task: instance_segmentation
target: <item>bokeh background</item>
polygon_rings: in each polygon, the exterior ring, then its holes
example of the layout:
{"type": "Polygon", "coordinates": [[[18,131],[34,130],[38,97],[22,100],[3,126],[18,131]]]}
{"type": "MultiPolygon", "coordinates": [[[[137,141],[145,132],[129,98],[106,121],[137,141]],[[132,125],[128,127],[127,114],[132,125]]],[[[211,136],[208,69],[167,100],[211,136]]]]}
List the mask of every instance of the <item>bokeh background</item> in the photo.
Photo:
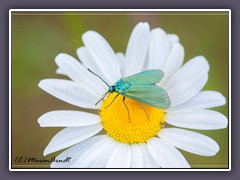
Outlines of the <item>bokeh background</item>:
{"type": "MultiPolygon", "coordinates": [[[[137,23],[141,21],[146,21],[150,24],[151,28],[160,27],[164,29],[167,33],[177,34],[185,49],[185,62],[197,55],[203,55],[208,59],[210,66],[209,80],[204,89],[220,91],[228,100],[228,69],[229,63],[228,52],[228,12],[130,12],[45,12],[12,12],[12,121],[12,168],[49,168],[49,163],[31,163],[27,164],[15,162],[15,158],[20,156],[35,157],[38,159],[50,159],[54,156],[58,155],[60,151],[44,157],[43,154],[44,149],[52,138],[61,128],[41,128],[37,122],[38,117],[49,111],[56,110],[80,110],[82,109],[63,102],[44,92],[38,86],[39,81],[45,78],[65,78],[54,73],[57,67],[54,61],[55,56],[63,52],[76,57],[76,49],[83,45],[81,35],[88,30],[95,30],[105,37],[115,51],[116,52],[125,52],[128,40],[132,30],[137,23]]],[[[220,151],[215,157],[205,157],[181,151],[193,168],[228,168],[228,128],[220,130],[204,131],[196,131],[211,137],[220,145],[220,151]]],[[[226,105],[215,109],[228,117],[228,103],[226,105]]]]}

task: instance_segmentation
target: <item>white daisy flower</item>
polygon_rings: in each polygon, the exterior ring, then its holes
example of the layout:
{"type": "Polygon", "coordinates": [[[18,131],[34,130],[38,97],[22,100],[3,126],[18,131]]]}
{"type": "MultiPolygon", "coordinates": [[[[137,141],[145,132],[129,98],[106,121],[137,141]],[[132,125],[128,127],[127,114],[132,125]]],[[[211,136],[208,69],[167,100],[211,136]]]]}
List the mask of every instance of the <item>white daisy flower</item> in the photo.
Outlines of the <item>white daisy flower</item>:
{"type": "Polygon", "coordinates": [[[215,91],[201,91],[208,79],[209,65],[207,60],[202,56],[195,57],[183,65],[184,55],[184,48],[179,42],[178,35],[168,34],[160,28],[150,30],[148,23],[138,23],[134,29],[129,40],[126,53],[115,53],[111,47],[101,35],[94,31],[87,31],[82,37],[85,46],[78,48],[77,53],[80,61],[66,54],[59,54],[55,60],[58,66],[57,73],[67,75],[71,80],[55,79],[43,79],[38,86],[50,94],[68,103],[82,108],[99,110],[99,115],[81,111],[62,110],[49,112],[41,116],[38,120],[41,127],[66,127],[54,136],[44,151],[45,155],[67,148],[56,159],[72,158],[68,163],[52,163],[51,168],[189,168],[190,165],[178,149],[202,156],[214,156],[219,150],[219,146],[213,139],[201,134],[180,128],[200,130],[209,130],[226,128],[228,124],[227,118],[221,113],[206,109],[224,105],[226,101],[224,96],[220,93],[215,91]],[[116,94],[111,93],[97,105],[94,104],[108,91],[108,87],[97,77],[88,71],[87,67],[103,78],[108,84],[113,85],[120,79],[149,69],[161,69],[164,73],[164,77],[158,85],[166,90],[171,102],[170,107],[165,110],[143,105],[149,117],[149,120],[138,102],[127,98],[126,103],[131,116],[130,122],[121,95],[107,108],[105,108],[113,99],[116,94]],[[167,128],[168,124],[176,127],[167,128]]]}

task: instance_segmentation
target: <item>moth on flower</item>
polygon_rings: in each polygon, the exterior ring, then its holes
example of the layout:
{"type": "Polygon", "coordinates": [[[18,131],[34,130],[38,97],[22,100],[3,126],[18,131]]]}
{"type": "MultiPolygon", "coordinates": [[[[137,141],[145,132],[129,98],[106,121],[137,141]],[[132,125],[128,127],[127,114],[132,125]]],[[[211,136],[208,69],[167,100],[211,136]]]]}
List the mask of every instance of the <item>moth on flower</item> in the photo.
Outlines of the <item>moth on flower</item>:
{"type": "Polygon", "coordinates": [[[41,127],[66,127],[54,136],[44,151],[45,155],[67,148],[56,158],[61,159],[72,157],[71,161],[67,163],[52,163],[51,168],[190,168],[189,164],[179,149],[202,156],[214,156],[220,149],[218,144],[212,139],[204,135],[183,128],[199,130],[212,130],[226,128],[228,124],[227,118],[222,114],[209,108],[221,106],[226,103],[225,97],[219,92],[202,90],[208,80],[209,64],[205,57],[201,56],[194,57],[183,65],[184,55],[184,49],[179,40],[178,36],[174,34],[168,34],[161,28],[150,29],[149,24],[140,22],[135,26],[130,37],[125,53],[115,53],[109,44],[101,35],[94,31],[88,31],[81,36],[85,45],[76,51],[80,61],[69,55],[61,53],[55,59],[58,68],[57,73],[68,76],[71,80],[55,79],[47,79],[40,81],[39,87],[48,93],[68,103],[82,108],[99,110],[97,114],[85,111],[59,110],[46,113],[37,120],[41,127]],[[103,97],[104,94],[109,96],[103,97]]]}
{"type": "Polygon", "coordinates": [[[112,104],[117,97],[121,94],[123,97],[123,101],[125,107],[126,107],[128,114],[129,120],[130,122],[130,113],[125,102],[125,97],[135,100],[139,102],[147,117],[149,119],[148,115],[141,103],[161,109],[167,109],[170,105],[170,101],[168,96],[165,90],[155,84],[160,81],[164,74],[161,70],[149,70],[138,73],[137,74],[126,77],[119,80],[113,85],[111,86],[103,80],[100,76],[88,69],[89,71],[98,77],[108,86],[108,90],[103,96],[95,105],[96,105],[102,100],[103,100],[108,93],[112,93],[117,92],[117,94],[109,105],[104,108],[106,108],[112,104]]]}

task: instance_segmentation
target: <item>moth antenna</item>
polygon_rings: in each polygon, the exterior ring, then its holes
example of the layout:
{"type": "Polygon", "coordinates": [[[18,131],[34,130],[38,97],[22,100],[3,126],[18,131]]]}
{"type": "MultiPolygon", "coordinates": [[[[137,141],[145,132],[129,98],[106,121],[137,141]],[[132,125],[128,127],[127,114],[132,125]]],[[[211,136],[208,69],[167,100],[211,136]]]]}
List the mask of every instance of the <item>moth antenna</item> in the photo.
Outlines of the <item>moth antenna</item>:
{"type": "Polygon", "coordinates": [[[98,75],[92,71],[88,68],[87,69],[87,70],[99,78],[109,87],[111,86],[98,75]]]}
{"type": "Polygon", "coordinates": [[[102,98],[98,100],[95,104],[95,106],[102,100],[103,100],[108,93],[110,91],[107,91],[103,96],[102,98]]]}

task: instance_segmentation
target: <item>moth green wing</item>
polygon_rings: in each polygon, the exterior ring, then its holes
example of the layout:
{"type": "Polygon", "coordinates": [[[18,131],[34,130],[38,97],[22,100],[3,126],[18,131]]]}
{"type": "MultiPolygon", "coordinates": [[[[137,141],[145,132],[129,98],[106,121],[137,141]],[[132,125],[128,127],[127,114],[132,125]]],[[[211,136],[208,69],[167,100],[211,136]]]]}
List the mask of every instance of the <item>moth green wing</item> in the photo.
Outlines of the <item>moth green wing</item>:
{"type": "Polygon", "coordinates": [[[161,80],[164,75],[163,71],[159,70],[146,70],[148,71],[144,71],[127,77],[123,78],[122,77],[122,81],[129,82],[127,83],[134,84],[140,84],[138,85],[147,84],[154,84],[161,81],[161,80]]]}
{"type": "Polygon", "coordinates": [[[167,109],[170,105],[170,100],[168,95],[164,89],[158,86],[154,85],[131,85],[129,89],[125,90],[125,92],[124,96],[128,98],[133,99],[140,102],[145,104],[151,106],[161,109],[167,109]]]}

